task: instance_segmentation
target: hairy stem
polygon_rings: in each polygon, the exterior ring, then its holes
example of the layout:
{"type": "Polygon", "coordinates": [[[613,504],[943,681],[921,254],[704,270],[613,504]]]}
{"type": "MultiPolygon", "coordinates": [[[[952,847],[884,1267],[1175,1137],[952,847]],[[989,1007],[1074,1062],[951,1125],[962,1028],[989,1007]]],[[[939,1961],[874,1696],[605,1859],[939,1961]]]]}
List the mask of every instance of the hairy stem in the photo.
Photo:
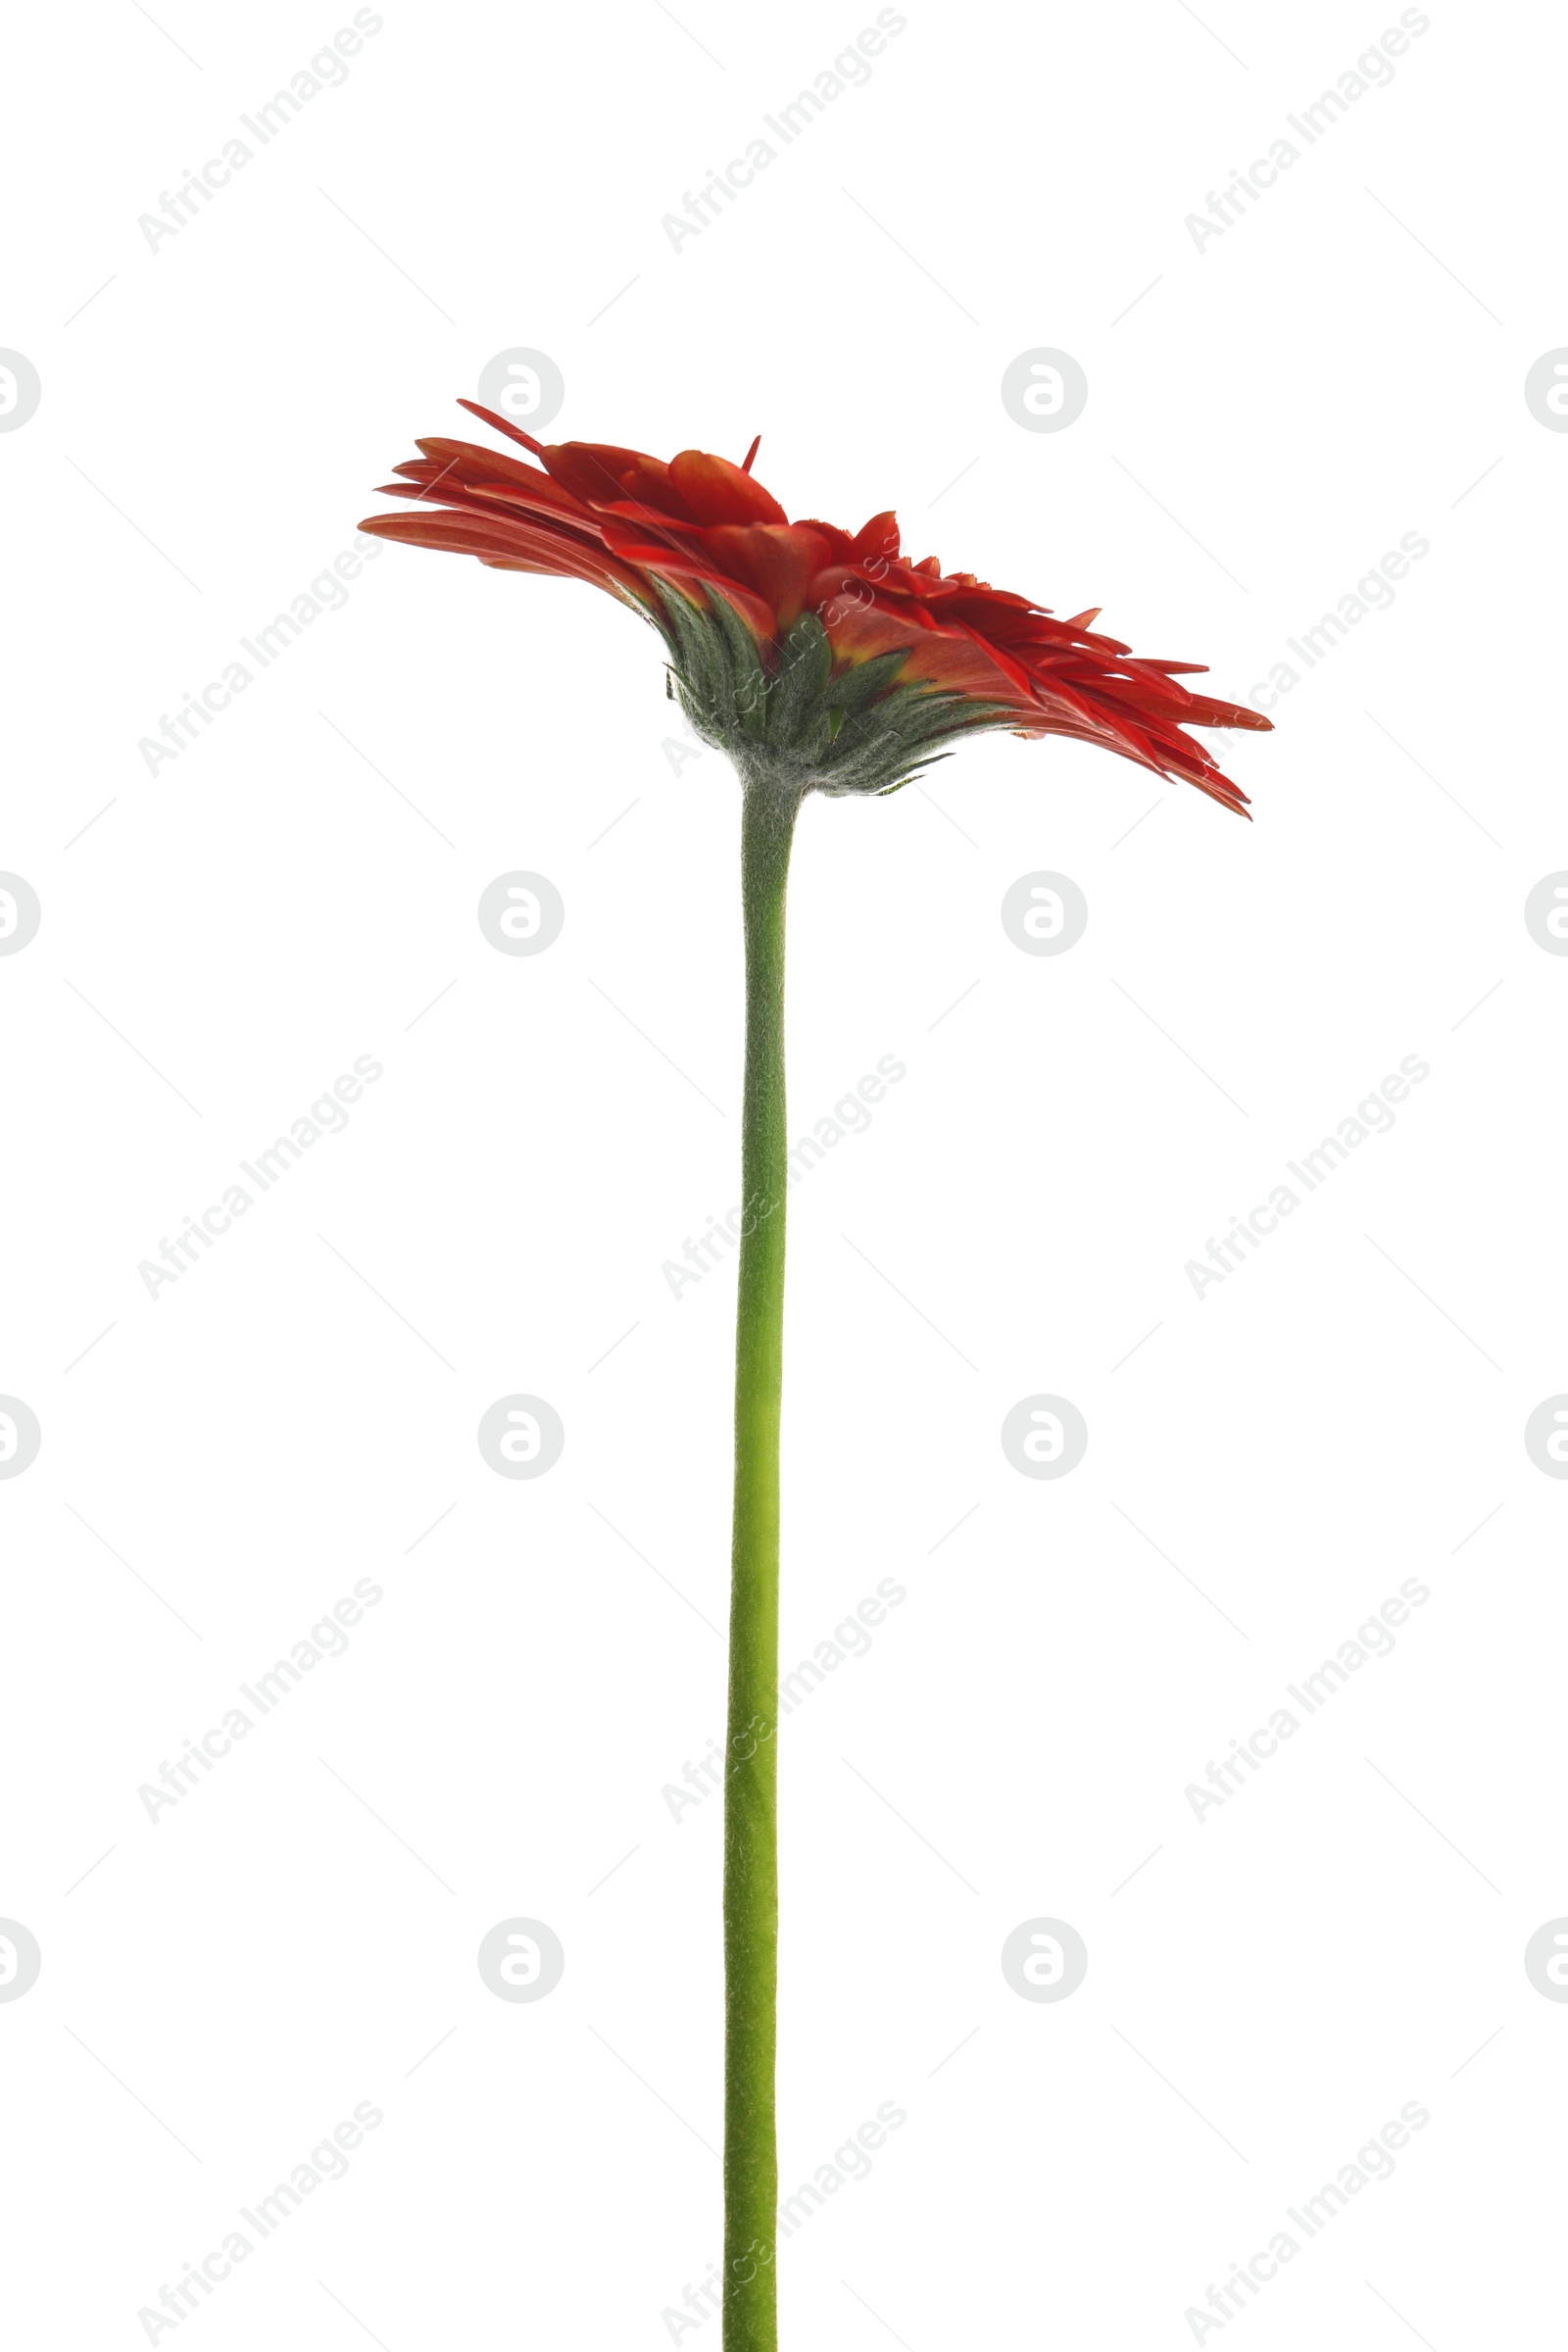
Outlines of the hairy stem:
{"type": "Polygon", "coordinates": [[[725,1967],[724,2352],[777,2352],[774,2242],[777,2185],[775,2084],[777,1956],[777,1722],[779,1557],[779,1461],[787,1161],[783,999],[786,879],[801,793],[749,781],[743,787],[742,876],[746,961],[746,1044],[742,1137],[743,1205],[737,1319],[734,1500],[723,1891],[725,1967]]]}

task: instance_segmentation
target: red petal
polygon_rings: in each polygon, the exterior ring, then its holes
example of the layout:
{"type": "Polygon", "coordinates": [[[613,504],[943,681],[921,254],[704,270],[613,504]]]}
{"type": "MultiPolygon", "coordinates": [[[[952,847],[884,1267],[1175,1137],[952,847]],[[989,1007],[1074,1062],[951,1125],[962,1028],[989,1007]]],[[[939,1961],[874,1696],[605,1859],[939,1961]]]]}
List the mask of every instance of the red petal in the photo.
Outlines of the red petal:
{"type": "Polygon", "coordinates": [[[585,442],[574,442],[540,447],[538,452],[552,478],[580,500],[593,506],[621,499],[625,474],[643,468],[659,469],[660,462],[634,450],[585,442]]]}
{"type": "Polygon", "coordinates": [[[358,527],[368,534],[417,546],[477,556],[488,562],[506,563],[561,576],[576,577],[606,589],[615,585],[648,603],[647,582],[633,569],[602,550],[551,531],[548,527],[502,514],[484,515],[468,512],[416,512],[368,517],[358,527]]]}
{"type": "Polygon", "coordinates": [[[725,570],[749,583],[770,605],[780,633],[787,631],[805,609],[808,588],[831,552],[822,535],[803,525],[716,525],[704,534],[708,544],[724,559],[725,570]]]}
{"type": "Polygon", "coordinates": [[[820,534],[828,543],[831,562],[849,563],[854,560],[854,542],[850,535],[836,526],[814,517],[800,517],[797,527],[808,528],[820,534]]]}
{"type": "Polygon", "coordinates": [[[538,441],[489,409],[460,396],[458,404],[510,438],[537,455],[541,454],[542,446],[538,441]]]}
{"type": "MultiPolygon", "coordinates": [[[[569,494],[554,484],[540,466],[526,464],[487,447],[442,437],[428,437],[416,440],[422,459],[447,471],[457,480],[510,480],[525,486],[533,486],[553,505],[568,504],[569,494]]],[[[407,466],[396,470],[411,471],[407,466]]]]}
{"type": "Polygon", "coordinates": [[[591,511],[537,467],[517,464],[499,452],[434,439],[417,444],[427,455],[397,467],[395,471],[420,486],[423,492],[459,504],[467,492],[477,492],[492,498],[506,495],[538,514],[556,515],[591,531],[596,527],[591,511]]]}
{"type": "Polygon", "coordinates": [[[650,508],[658,514],[688,524],[696,524],[701,518],[690,510],[674,482],[669,466],[661,461],[644,458],[621,478],[620,488],[623,499],[650,508]]]}
{"type": "Polygon", "coordinates": [[[772,605],[757,594],[745,578],[736,579],[730,564],[719,552],[706,544],[709,533],[681,537],[671,533],[665,544],[640,537],[607,519],[605,534],[608,545],[621,561],[662,579],[676,579],[712,587],[742,613],[760,645],[770,644],[775,634],[775,616],[772,605]]]}
{"type": "Polygon", "coordinates": [[[861,562],[880,557],[888,561],[897,561],[900,551],[900,536],[896,514],[890,510],[872,516],[854,537],[853,550],[855,560],[861,562]]]}
{"type": "Polygon", "coordinates": [[[1213,727],[1241,728],[1258,731],[1272,731],[1272,721],[1255,710],[1203,696],[1193,696],[1188,711],[1184,715],[1184,722],[1213,727]]]}
{"type": "Polygon", "coordinates": [[[993,652],[970,635],[930,627],[882,609],[864,607],[846,611],[827,620],[827,631],[836,661],[858,662],[904,645],[911,657],[898,676],[901,686],[924,682],[976,699],[1012,705],[1024,712],[1038,710],[1027,679],[1006,657],[993,652]]]}
{"type": "Polygon", "coordinates": [[[690,449],[675,456],[668,469],[685,504],[701,523],[711,525],[755,522],[783,524],[789,521],[785,512],[763,487],[727,459],[690,449]]]}

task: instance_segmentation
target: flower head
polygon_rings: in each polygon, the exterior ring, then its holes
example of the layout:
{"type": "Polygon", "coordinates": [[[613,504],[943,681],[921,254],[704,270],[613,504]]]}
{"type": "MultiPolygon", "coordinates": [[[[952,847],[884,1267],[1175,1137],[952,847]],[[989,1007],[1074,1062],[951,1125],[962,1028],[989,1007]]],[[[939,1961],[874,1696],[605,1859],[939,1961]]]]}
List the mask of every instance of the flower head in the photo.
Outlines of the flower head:
{"type": "Polygon", "coordinates": [[[1270,727],[1257,711],[1192,692],[1178,681],[1203,665],[1144,658],[1092,628],[1099,607],[1060,621],[1029,599],[903,554],[894,513],[876,514],[855,534],[814,519],[795,521],[750,472],[758,443],[741,465],[692,449],[666,463],[630,449],[585,442],[546,445],[466,400],[464,407],[531,453],[538,466],[468,442],[430,438],[385,488],[424,511],[368,516],[360,528],[391,539],[473,556],[489,565],[583,579],[622,599],[661,632],[673,684],[698,735],[731,755],[742,774],[834,794],[895,790],[956,737],[1001,727],[1026,737],[1063,735],[1100,745],[1169,778],[1184,779],[1242,815],[1247,800],[1185,727],[1270,727]]]}

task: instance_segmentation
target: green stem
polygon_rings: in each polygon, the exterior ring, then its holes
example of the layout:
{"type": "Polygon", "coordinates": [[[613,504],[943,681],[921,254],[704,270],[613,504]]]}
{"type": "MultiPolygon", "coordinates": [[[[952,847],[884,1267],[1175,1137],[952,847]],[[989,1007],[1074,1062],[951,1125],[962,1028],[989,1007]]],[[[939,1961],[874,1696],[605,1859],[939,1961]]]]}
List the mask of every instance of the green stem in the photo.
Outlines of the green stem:
{"type": "Polygon", "coordinates": [[[747,780],[743,786],[742,869],[747,1008],[742,1148],[743,1204],[737,1317],[734,1500],[723,1905],[725,1957],[724,2352],[777,2352],[774,2237],[778,2188],[775,2115],[777,1947],[777,1754],[780,1425],[787,1162],[783,995],[786,887],[799,792],[747,780]]]}

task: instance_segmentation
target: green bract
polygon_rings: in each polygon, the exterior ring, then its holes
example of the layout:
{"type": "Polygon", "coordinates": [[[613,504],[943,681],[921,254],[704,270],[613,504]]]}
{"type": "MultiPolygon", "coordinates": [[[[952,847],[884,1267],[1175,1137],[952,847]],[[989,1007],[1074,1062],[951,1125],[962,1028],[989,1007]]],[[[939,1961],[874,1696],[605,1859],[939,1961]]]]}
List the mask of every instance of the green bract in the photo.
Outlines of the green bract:
{"type": "Polygon", "coordinates": [[[667,586],[662,609],[649,612],[668,650],[672,691],[702,741],[728,754],[744,779],[834,796],[891,793],[944,754],[933,747],[970,733],[1019,724],[1017,710],[923,683],[899,684],[896,677],[913,659],[906,648],[894,649],[833,674],[830,644],[822,622],[814,613],[802,613],[779,643],[776,666],[765,667],[751,628],[716,589],[706,583],[707,610],[667,586]]]}

